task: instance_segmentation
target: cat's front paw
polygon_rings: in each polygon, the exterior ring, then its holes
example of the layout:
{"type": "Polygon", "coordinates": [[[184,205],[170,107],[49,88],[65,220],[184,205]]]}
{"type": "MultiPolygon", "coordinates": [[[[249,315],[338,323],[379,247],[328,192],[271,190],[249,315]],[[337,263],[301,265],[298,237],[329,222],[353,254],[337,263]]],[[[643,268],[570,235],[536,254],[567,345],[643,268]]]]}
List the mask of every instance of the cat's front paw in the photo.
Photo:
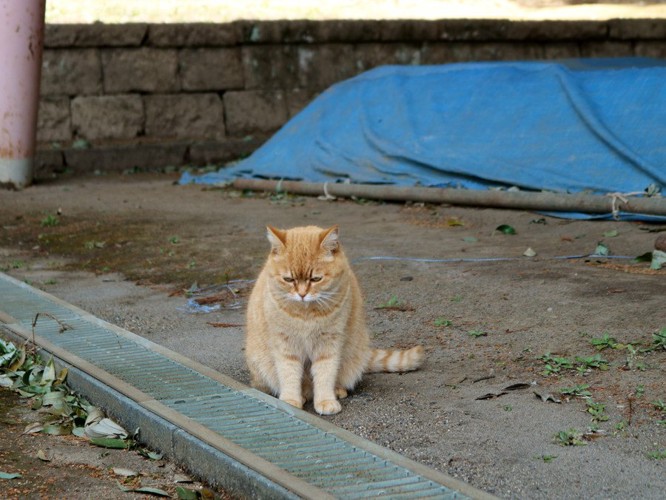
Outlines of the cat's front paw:
{"type": "Polygon", "coordinates": [[[322,415],[331,415],[336,414],[340,412],[342,408],[340,402],[335,399],[330,400],[315,401],[314,405],[316,412],[322,415]]]}
{"type": "Polygon", "coordinates": [[[300,401],[292,399],[287,399],[279,398],[283,401],[297,408],[302,409],[303,407],[303,402],[301,399],[300,401]]]}

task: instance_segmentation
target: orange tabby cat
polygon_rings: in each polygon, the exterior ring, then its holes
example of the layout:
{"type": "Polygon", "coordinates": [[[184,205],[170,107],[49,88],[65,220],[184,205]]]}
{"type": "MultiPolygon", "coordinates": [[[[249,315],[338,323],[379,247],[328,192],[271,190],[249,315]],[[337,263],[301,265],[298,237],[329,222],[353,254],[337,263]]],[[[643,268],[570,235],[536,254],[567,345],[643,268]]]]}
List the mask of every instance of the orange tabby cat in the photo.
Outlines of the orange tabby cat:
{"type": "Polygon", "coordinates": [[[253,387],[273,394],[289,404],[301,408],[306,401],[314,397],[314,407],[318,413],[328,415],[337,413],[342,409],[338,399],[347,397],[347,391],[353,389],[364,373],[381,371],[400,372],[415,370],[420,366],[423,358],[423,348],[419,346],[404,351],[371,349],[365,321],[363,301],[357,280],[351,269],[339,242],[337,226],[324,230],[318,227],[310,226],[283,230],[268,227],[268,236],[272,250],[250,296],[247,313],[246,356],[253,387]]]}

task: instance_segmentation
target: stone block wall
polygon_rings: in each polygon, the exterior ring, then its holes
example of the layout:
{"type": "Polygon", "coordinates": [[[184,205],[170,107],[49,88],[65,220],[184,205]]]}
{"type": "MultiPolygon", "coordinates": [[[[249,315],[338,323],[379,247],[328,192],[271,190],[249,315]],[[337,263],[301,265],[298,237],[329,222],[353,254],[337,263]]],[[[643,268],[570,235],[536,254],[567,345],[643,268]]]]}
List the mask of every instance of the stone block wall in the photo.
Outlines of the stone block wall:
{"type": "Polygon", "coordinates": [[[666,20],[548,21],[461,20],[411,21],[245,21],[223,24],[46,25],[38,131],[38,175],[45,176],[67,169],[77,171],[113,170],[221,163],[251,152],[322,91],[333,84],[380,65],[393,64],[417,65],[470,61],[558,59],[562,58],[635,56],[666,57],[666,20]]]}

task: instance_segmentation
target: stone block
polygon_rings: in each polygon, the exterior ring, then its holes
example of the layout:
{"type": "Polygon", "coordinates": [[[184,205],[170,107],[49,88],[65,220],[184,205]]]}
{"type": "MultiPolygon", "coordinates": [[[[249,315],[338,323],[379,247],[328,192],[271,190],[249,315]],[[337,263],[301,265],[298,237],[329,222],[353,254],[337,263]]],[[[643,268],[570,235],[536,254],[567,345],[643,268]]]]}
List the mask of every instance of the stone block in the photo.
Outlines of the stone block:
{"type": "Polygon", "coordinates": [[[278,20],[274,21],[241,21],[237,23],[240,35],[240,41],[245,44],[311,44],[316,43],[320,44],[341,42],[352,43],[378,41],[380,34],[380,25],[386,21],[366,20],[278,20]]]}
{"type": "Polygon", "coordinates": [[[217,90],[239,89],[243,88],[244,81],[243,74],[243,66],[241,62],[240,49],[234,48],[201,48],[199,49],[184,49],[179,52],[179,65],[182,89],[188,91],[217,90]]]}
{"type": "Polygon", "coordinates": [[[288,115],[286,100],[283,91],[227,91],[223,97],[226,120],[226,126],[227,134],[236,137],[259,132],[271,132],[276,130],[287,121],[288,115]]]}
{"type": "Polygon", "coordinates": [[[581,58],[580,47],[578,43],[570,42],[563,42],[561,43],[547,43],[543,45],[544,58],[550,60],[561,59],[581,58]]]}
{"type": "Polygon", "coordinates": [[[603,39],[607,37],[608,27],[605,21],[582,21],[550,20],[548,21],[514,21],[508,22],[504,21],[504,27],[503,34],[505,40],[528,41],[575,41],[585,39],[603,39]]]}
{"type": "Polygon", "coordinates": [[[54,48],[71,47],[74,43],[76,33],[71,24],[45,24],[44,29],[44,48],[47,49],[54,48]]]}
{"type": "Polygon", "coordinates": [[[322,90],[337,82],[347,79],[361,72],[361,69],[356,66],[354,50],[351,44],[328,44],[312,46],[298,46],[298,87],[310,88],[316,90],[322,90]]]}
{"type": "Polygon", "coordinates": [[[98,94],[102,91],[102,74],[99,54],[96,49],[46,49],[43,53],[40,91],[42,96],[68,96],[98,94]]]}
{"type": "Polygon", "coordinates": [[[137,95],[116,95],[114,96],[101,96],[79,97],[74,98],[71,103],[72,128],[75,136],[92,141],[108,139],[130,139],[138,136],[144,130],[144,109],[141,97],[137,95]]]}
{"type": "Polygon", "coordinates": [[[339,42],[354,43],[358,43],[375,42],[379,40],[381,24],[386,21],[372,20],[365,20],[333,20],[319,21],[311,28],[312,36],[316,42],[323,43],[335,43],[339,42]]]}
{"type": "Polygon", "coordinates": [[[439,64],[457,62],[480,61],[504,61],[537,60],[544,58],[543,46],[539,44],[525,43],[495,42],[484,42],[474,43],[456,42],[454,43],[436,43],[428,44],[423,48],[422,64],[439,64]]]}
{"type": "Polygon", "coordinates": [[[186,143],[179,143],[170,142],[154,144],[139,143],[123,144],[111,144],[98,146],[88,149],[68,149],[64,151],[65,161],[68,168],[77,173],[92,173],[96,171],[107,172],[116,172],[131,169],[160,169],[166,167],[184,165],[188,146],[186,143]]]}
{"type": "Polygon", "coordinates": [[[360,70],[364,71],[378,66],[398,64],[399,65],[418,65],[422,63],[422,48],[420,44],[397,43],[392,44],[372,43],[363,43],[355,46],[355,66],[360,70]]]}
{"type": "Polygon", "coordinates": [[[93,24],[76,24],[56,25],[46,24],[45,29],[45,40],[44,44],[46,48],[57,47],[131,47],[140,46],[147,32],[147,25],[143,23],[106,24],[95,23],[93,24]]]}
{"type": "Polygon", "coordinates": [[[608,21],[609,31],[609,37],[612,38],[626,40],[634,39],[641,40],[662,39],[666,38],[666,23],[664,19],[614,19],[608,21]]]}
{"type": "Polygon", "coordinates": [[[44,142],[67,141],[72,140],[70,110],[70,101],[69,97],[62,97],[58,98],[45,98],[40,100],[38,113],[37,132],[37,142],[44,142]]]}
{"type": "MultiPolygon", "coordinates": [[[[380,23],[378,40],[382,42],[420,42],[437,39],[444,33],[445,39],[457,39],[451,38],[446,24],[441,21],[419,20],[387,20],[380,23]]],[[[459,31],[466,32],[466,28],[463,29],[459,31]]],[[[454,28],[458,26],[454,22],[454,28]]]]}
{"type": "Polygon", "coordinates": [[[242,43],[275,44],[307,43],[320,42],[322,41],[315,39],[316,21],[306,20],[285,21],[281,20],[270,20],[268,21],[248,21],[239,23],[241,38],[242,43]]]}
{"type": "Polygon", "coordinates": [[[144,97],[145,113],[145,135],[149,138],[191,138],[196,139],[211,138],[222,138],[225,134],[223,104],[218,94],[212,93],[200,94],[149,95],[144,97]]]}
{"type": "Polygon", "coordinates": [[[43,180],[53,178],[55,174],[62,173],[66,170],[64,159],[64,155],[62,150],[49,147],[41,147],[41,146],[36,149],[34,164],[34,175],[35,179],[43,180]]]}
{"type": "Polygon", "coordinates": [[[203,47],[226,46],[233,46],[237,45],[240,39],[241,29],[240,25],[236,23],[226,23],[222,24],[208,23],[188,23],[186,24],[150,24],[148,28],[146,44],[150,46],[159,47],[203,47]]]}
{"type": "Polygon", "coordinates": [[[491,43],[475,43],[469,44],[469,54],[466,48],[463,52],[465,59],[457,59],[460,61],[513,61],[543,59],[543,46],[536,44],[520,43],[520,44],[505,42],[507,43],[496,42],[491,43]]]}
{"type": "Polygon", "coordinates": [[[293,117],[317,97],[319,93],[310,89],[294,89],[285,92],[287,103],[288,114],[289,118],[293,117]]]}
{"type": "Polygon", "coordinates": [[[646,41],[644,42],[637,42],[635,45],[635,55],[643,57],[651,57],[663,59],[666,58],[666,41],[646,41]]]}
{"type": "Polygon", "coordinates": [[[296,46],[288,45],[267,45],[265,46],[247,46],[242,48],[242,61],[245,86],[246,90],[259,89],[285,89],[298,87],[298,51],[296,46]]]}
{"type": "Polygon", "coordinates": [[[101,52],[104,79],[103,83],[105,93],[147,92],[171,92],[179,90],[179,83],[177,75],[178,69],[178,58],[176,49],[158,49],[145,47],[134,49],[108,49],[101,52]]]}
{"type": "Polygon", "coordinates": [[[470,44],[451,42],[426,42],[421,51],[421,64],[429,65],[432,64],[443,64],[467,60],[471,55],[471,51],[470,44]]]}
{"type": "Polygon", "coordinates": [[[634,55],[634,51],[631,42],[612,41],[592,42],[584,41],[580,43],[582,57],[617,57],[630,56],[634,55]]]}
{"type": "Polygon", "coordinates": [[[269,138],[269,134],[254,134],[254,135],[241,138],[227,138],[223,140],[215,141],[196,142],[191,145],[189,149],[189,154],[188,163],[199,166],[224,164],[248,156],[257,149],[269,138]]]}

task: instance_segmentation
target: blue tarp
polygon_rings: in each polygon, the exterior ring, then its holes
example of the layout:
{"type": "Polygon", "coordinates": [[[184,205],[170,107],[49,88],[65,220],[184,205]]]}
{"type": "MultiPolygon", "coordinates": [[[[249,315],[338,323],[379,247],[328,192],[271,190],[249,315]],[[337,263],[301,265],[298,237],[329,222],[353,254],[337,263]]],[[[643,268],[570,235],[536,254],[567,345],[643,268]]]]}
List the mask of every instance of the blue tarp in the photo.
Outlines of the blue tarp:
{"type": "Polygon", "coordinates": [[[666,186],[666,61],[641,58],[585,59],[557,62],[517,62],[465,63],[434,66],[383,66],[331,87],[300,112],[248,159],[203,176],[183,175],[181,183],[219,183],[238,177],[280,178],[316,182],[350,181],[356,183],[382,183],[478,189],[515,186],[521,189],[565,192],[622,193],[642,192],[650,185],[666,186]]]}

